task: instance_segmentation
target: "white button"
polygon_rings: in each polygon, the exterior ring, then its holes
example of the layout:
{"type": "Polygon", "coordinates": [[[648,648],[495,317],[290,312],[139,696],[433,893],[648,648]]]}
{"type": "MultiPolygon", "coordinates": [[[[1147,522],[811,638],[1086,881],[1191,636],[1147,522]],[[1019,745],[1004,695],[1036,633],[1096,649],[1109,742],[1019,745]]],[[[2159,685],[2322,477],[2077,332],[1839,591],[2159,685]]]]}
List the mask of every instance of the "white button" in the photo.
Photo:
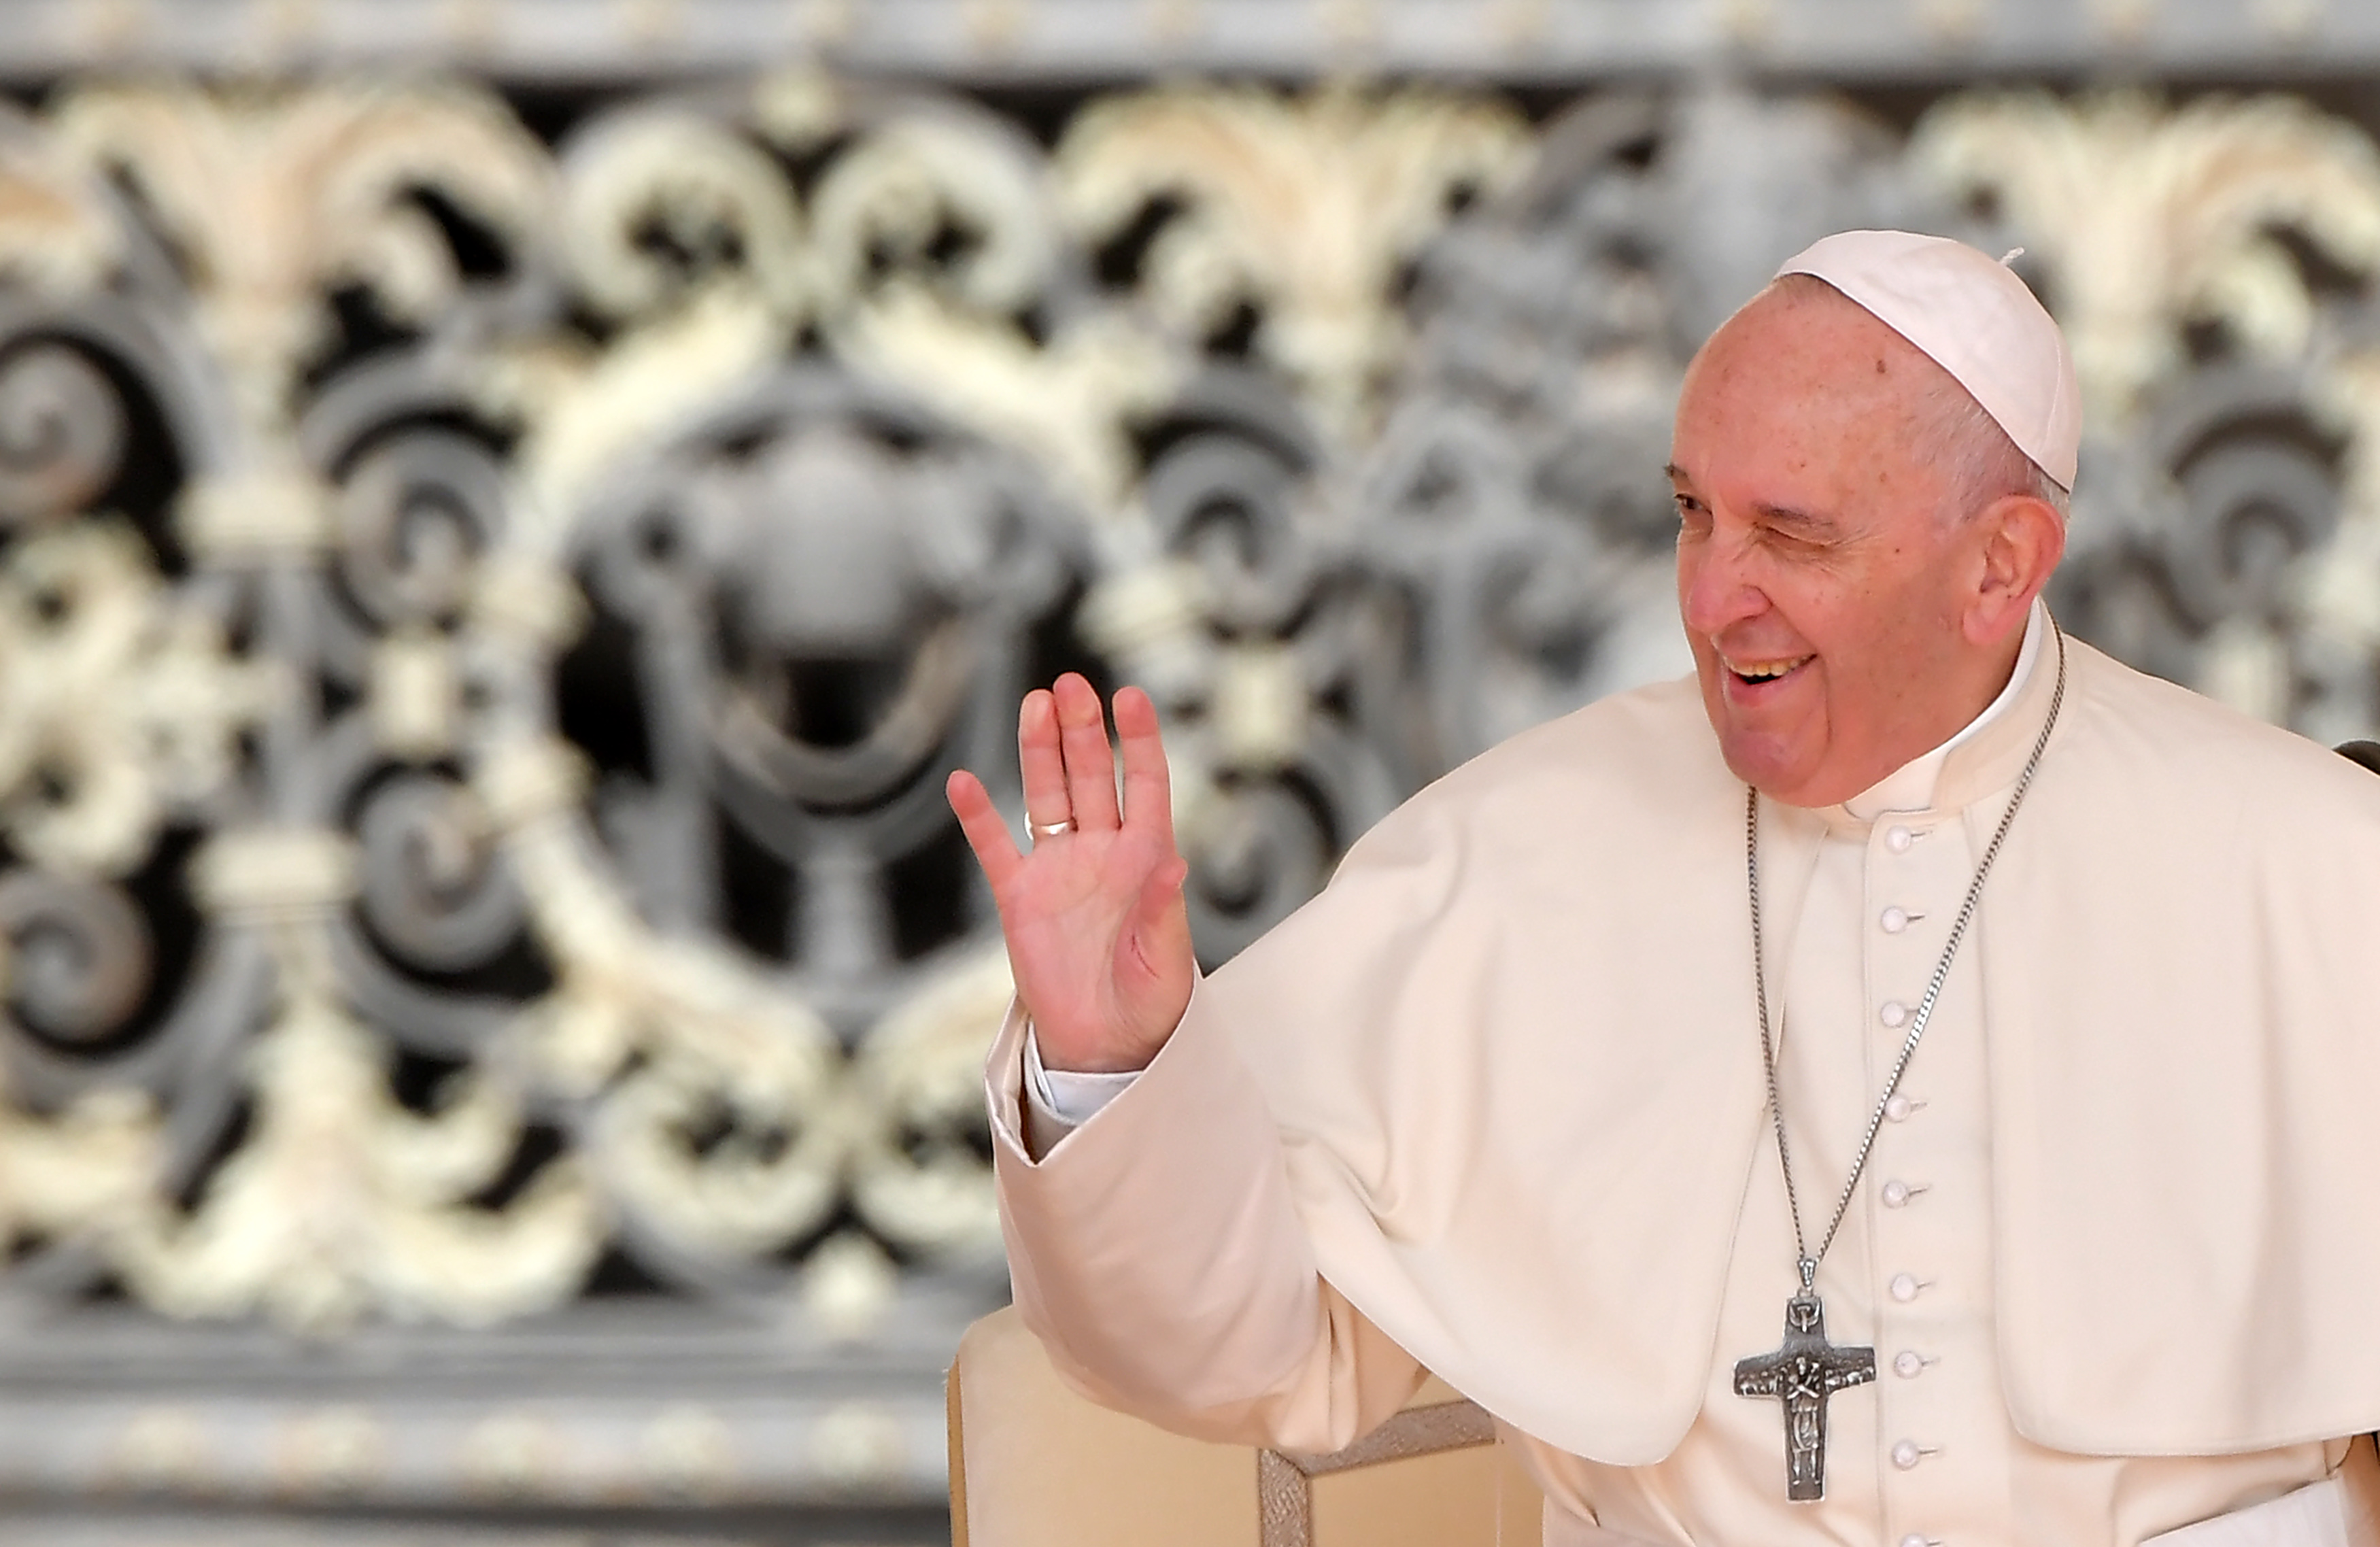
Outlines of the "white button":
{"type": "Polygon", "coordinates": [[[1903,1207],[1912,1196],[1912,1190],[1907,1183],[1896,1178],[1885,1182],[1880,1189],[1882,1201],[1886,1207],[1896,1209],[1903,1207]]]}
{"type": "Polygon", "coordinates": [[[1903,1273],[1895,1275],[1888,1283],[1888,1292],[1894,1300],[1905,1303],[1915,1300],[1922,1285],[1911,1273],[1903,1273]]]}
{"type": "Polygon", "coordinates": [[[1895,1122],[1906,1121],[1917,1105],[1904,1095],[1897,1093],[1888,1099],[1885,1107],[1885,1115],[1888,1120],[1895,1122]]]}
{"type": "Polygon", "coordinates": [[[1887,933],[1897,934],[1905,931],[1911,920],[1911,916],[1903,907],[1893,906],[1884,908],[1879,917],[1879,926],[1887,933]]]}
{"type": "Polygon", "coordinates": [[[1898,1001],[1888,1001],[1880,1006],[1878,1013],[1879,1018],[1884,1026],[1896,1029],[1903,1025],[1908,1020],[1910,1013],[1906,1005],[1898,1001]]]}
{"type": "Polygon", "coordinates": [[[1906,826],[1896,825],[1889,828],[1885,834],[1885,841],[1888,849],[1897,854],[1907,852],[1913,841],[1913,835],[1906,826]]]}
{"type": "Polygon", "coordinates": [[[1920,1448],[1914,1442],[1905,1439],[1895,1443],[1889,1452],[1892,1464],[1899,1469],[1907,1470],[1914,1468],[1922,1458],[1920,1448]]]}
{"type": "Polygon", "coordinates": [[[1894,1357],[1892,1368],[1897,1375],[1905,1379],[1914,1379],[1922,1373],[1925,1364],[1925,1358],[1913,1350],[1902,1350],[1894,1357]]]}

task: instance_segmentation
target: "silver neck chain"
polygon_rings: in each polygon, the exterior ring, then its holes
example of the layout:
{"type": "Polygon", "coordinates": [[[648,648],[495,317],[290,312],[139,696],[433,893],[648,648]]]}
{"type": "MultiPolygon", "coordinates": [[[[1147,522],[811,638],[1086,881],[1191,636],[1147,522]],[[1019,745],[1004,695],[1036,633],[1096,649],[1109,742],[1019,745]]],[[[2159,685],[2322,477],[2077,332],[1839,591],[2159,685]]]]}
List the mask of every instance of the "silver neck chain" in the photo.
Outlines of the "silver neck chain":
{"type": "Polygon", "coordinates": [[[1815,1253],[1809,1249],[1792,1170],[1782,1112],[1765,974],[1758,858],[1758,793],[1748,786],[1746,810],[1748,880],[1760,1038],[1771,1113],[1792,1223],[1803,1291],[1814,1293],[1816,1268],[1831,1246],[1847,1213],[1891,1101],[1930,1021],[1956,955],[1975,913],[1985,881],[2039,766],[2060,713],[2067,680],[2063,635],[2052,625],[2058,651],[2057,678],[2049,711],[2004,812],[1979,863],[1943,950],[1872,1112],[1829,1222],[1815,1253]]]}

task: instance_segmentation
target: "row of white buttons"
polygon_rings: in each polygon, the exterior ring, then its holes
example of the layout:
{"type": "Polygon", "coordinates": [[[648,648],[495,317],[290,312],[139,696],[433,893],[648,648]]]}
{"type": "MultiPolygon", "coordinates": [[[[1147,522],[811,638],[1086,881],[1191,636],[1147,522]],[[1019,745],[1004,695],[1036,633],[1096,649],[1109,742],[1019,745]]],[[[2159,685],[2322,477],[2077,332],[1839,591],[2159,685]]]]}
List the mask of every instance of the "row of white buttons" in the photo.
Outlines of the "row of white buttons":
{"type": "MultiPolygon", "coordinates": [[[[1903,1471],[1913,1469],[1933,1451],[1906,1437],[1894,1444],[1888,1456],[1893,1467],[1903,1471]]],[[[1891,1364],[1896,1375],[1903,1379],[1916,1379],[1932,1361],[1913,1349],[1903,1349],[1895,1356],[1891,1364]]],[[[1905,1303],[1914,1300],[1926,1285],[1906,1272],[1894,1276],[1888,1288],[1894,1300],[1905,1303]]],[[[1897,1179],[1886,1182],[1879,1191],[1887,1207],[1904,1207],[1913,1191],[1904,1183],[1897,1179]]],[[[1901,1547],[1935,1547],[1935,1540],[1916,1532],[1901,1538],[1901,1547]]]]}
{"type": "MultiPolygon", "coordinates": [[[[1895,1274],[1887,1286],[1893,1300],[1903,1303],[1912,1302],[1929,1284],[1906,1272],[1895,1274]]],[[[1882,1202],[1890,1209],[1904,1207],[1913,1196],[1927,1189],[1923,1186],[1913,1187],[1897,1178],[1886,1181],[1879,1189],[1882,1202]]],[[[1889,1455],[1894,1467],[1905,1470],[1913,1468],[1932,1451],[1906,1438],[1895,1443],[1889,1455]]],[[[1912,1350],[1902,1350],[1894,1357],[1893,1368],[1897,1375],[1909,1380],[1920,1375],[1931,1360],[1912,1350]]],[[[1923,1537],[1912,1537],[1903,1541],[1926,1541],[1923,1537]]],[[[1907,1107],[1898,1116],[1906,1117],[1907,1107]]]]}
{"type": "MultiPolygon", "coordinates": [[[[1914,917],[1904,907],[1889,905],[1878,916],[1878,925],[1888,935],[1904,932],[1914,917]]],[[[1924,1286],[1912,1274],[1900,1273],[1889,1282],[1888,1290],[1894,1299],[1905,1303],[1915,1298],[1924,1286]]],[[[1891,1460],[1900,1470],[1913,1468],[1925,1454],[1913,1441],[1902,1440],[1892,1448],[1891,1460]]],[[[1902,1350],[1893,1359],[1893,1370],[1901,1378],[1915,1378],[1929,1361],[1913,1350],[1902,1350]]],[[[1891,1209],[1904,1206],[1916,1190],[1897,1179],[1887,1181],[1880,1190],[1883,1202],[1891,1209]]],[[[1912,847],[1915,835],[1907,826],[1894,825],[1884,834],[1885,846],[1894,854],[1905,854],[1912,847]]],[[[1900,1001],[1888,1001],[1877,1011],[1882,1024],[1893,1029],[1905,1025],[1912,1012],[1900,1001]]],[[[1887,1102],[1885,1116],[1895,1123],[1907,1120],[1918,1104],[1897,1093],[1887,1102]]],[[[1914,1531],[1902,1538],[1899,1547],[1939,1547],[1935,1540],[1914,1531]]]]}
{"type": "MultiPolygon", "coordinates": [[[[1889,1456],[1895,1468],[1905,1470],[1914,1468],[1928,1452],[1906,1438],[1894,1445],[1889,1456]]],[[[1913,1350],[1901,1350],[1893,1359],[1894,1373],[1904,1379],[1917,1378],[1931,1361],[1913,1350]]],[[[1887,1181],[1880,1189],[1882,1201],[1889,1208],[1902,1208],[1916,1192],[1924,1191],[1897,1179],[1887,1181]]],[[[1888,1286],[1893,1299],[1904,1303],[1914,1300],[1925,1285],[1911,1273],[1896,1274],[1888,1286]]],[[[1905,908],[1893,905],[1881,911],[1877,924],[1888,935],[1904,932],[1914,917],[1905,908]]],[[[1916,836],[1908,827],[1896,825],[1885,832],[1885,845],[1895,855],[1908,852],[1916,836]]],[[[1879,1008],[1879,1019],[1887,1028],[1897,1029],[1907,1023],[1911,1011],[1900,1001],[1888,1001],[1879,1008]]],[[[1919,1104],[1898,1093],[1887,1102],[1885,1116],[1894,1122],[1905,1121],[1919,1104]]],[[[1937,1540],[1914,1531],[1902,1537],[1898,1547],[1941,1547],[1937,1540]]]]}
{"type": "MultiPolygon", "coordinates": [[[[1878,916],[1878,925],[1888,934],[1897,934],[1905,932],[1911,923],[1922,918],[1922,914],[1913,914],[1904,907],[1895,905],[1885,907],[1878,916]]],[[[1896,1029],[1906,1023],[1910,1013],[1908,1007],[1898,1001],[1888,1001],[1879,1010],[1879,1017],[1885,1026],[1896,1029]]],[[[1896,853],[1906,853],[1914,837],[1907,827],[1894,826],[1886,834],[1887,847],[1896,853]]]]}

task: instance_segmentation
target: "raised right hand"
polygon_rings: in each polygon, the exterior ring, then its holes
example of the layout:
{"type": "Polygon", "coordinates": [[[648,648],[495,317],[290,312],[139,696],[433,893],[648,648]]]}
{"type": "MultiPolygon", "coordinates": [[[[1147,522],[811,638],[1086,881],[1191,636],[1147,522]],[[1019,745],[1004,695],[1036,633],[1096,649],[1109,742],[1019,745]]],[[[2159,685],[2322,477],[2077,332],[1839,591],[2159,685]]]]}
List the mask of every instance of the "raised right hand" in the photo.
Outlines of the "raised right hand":
{"type": "Polygon", "coordinates": [[[1120,690],[1113,702],[1124,773],[1122,808],[1098,694],[1082,676],[1071,673],[1026,696],[1020,710],[1019,746],[1027,822],[1038,828],[1071,820],[1073,830],[1039,838],[1021,854],[979,779],[964,770],[950,775],[947,796],[993,893],[1018,993],[1033,1021],[1041,1058],[1050,1068],[1079,1072],[1135,1070],[1145,1067],[1172,1033],[1186,1007],[1196,971],[1181,885],[1188,871],[1173,837],[1169,775],[1153,702],[1137,688],[1120,690]]]}

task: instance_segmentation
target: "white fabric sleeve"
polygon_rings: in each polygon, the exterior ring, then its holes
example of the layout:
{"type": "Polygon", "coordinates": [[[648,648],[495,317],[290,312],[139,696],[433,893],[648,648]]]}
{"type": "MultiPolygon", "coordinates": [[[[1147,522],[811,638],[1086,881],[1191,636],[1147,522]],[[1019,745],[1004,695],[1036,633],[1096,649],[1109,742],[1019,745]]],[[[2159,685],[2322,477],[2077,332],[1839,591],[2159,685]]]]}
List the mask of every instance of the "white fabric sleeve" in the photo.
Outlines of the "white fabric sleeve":
{"type": "Polygon", "coordinates": [[[1195,989],[1189,1012],[1150,1065],[1108,1097],[1099,1117],[1035,1156],[1022,1134],[1033,1109],[1026,1093],[1025,1016],[1013,1007],[986,1066],[998,1198],[1016,1306],[1066,1382],[1089,1398],[1198,1438],[1323,1452],[1342,1448],[1395,1411],[1421,1383],[1420,1366],[1323,1280],[1292,1196],[1279,1133],[1263,1097],[1223,1027],[1200,1012],[1209,996],[1195,989]]]}
{"type": "Polygon", "coordinates": [[[1023,1058],[1026,1146],[1035,1161],[1044,1160],[1054,1146],[1093,1118],[1138,1078],[1140,1071],[1103,1072],[1054,1071],[1047,1069],[1039,1055],[1037,1038],[1028,1021],[1026,1028],[1023,1058]]]}

